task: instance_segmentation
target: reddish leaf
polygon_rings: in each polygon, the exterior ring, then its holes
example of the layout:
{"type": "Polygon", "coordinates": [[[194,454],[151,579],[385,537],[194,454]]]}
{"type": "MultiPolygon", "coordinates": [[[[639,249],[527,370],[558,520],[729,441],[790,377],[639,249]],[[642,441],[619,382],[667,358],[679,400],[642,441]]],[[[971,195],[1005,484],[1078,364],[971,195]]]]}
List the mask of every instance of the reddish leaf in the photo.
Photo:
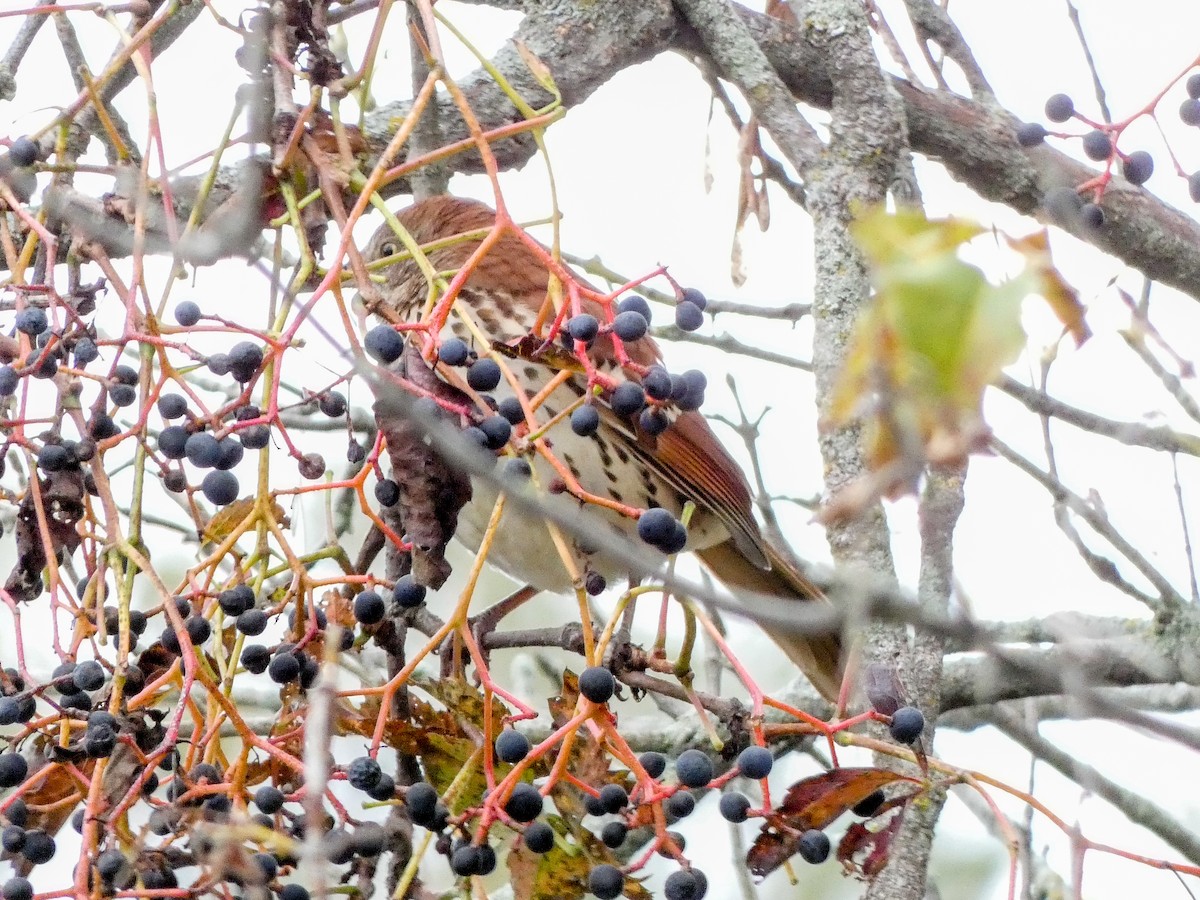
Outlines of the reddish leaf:
{"type": "Polygon", "coordinates": [[[873,879],[887,864],[891,845],[903,820],[906,804],[913,795],[897,799],[900,804],[899,810],[878,830],[869,829],[863,822],[854,822],[838,844],[837,857],[843,864],[847,873],[864,880],[873,879]]]}
{"type": "Polygon", "coordinates": [[[764,828],[747,854],[746,865],[756,881],[760,881],[787,861],[798,850],[799,836],[794,834],[768,830],[764,828]]]}
{"type": "MultiPolygon", "coordinates": [[[[798,782],[789,789],[781,805],[767,817],[767,821],[747,856],[747,866],[756,879],[761,879],[780,866],[796,853],[801,835],[808,829],[822,829],[848,810],[884,786],[900,781],[921,785],[916,779],[891,771],[875,768],[838,768],[798,782]]],[[[916,793],[899,800],[904,804],[916,793]]]]}
{"type": "Polygon", "coordinates": [[[773,824],[802,832],[809,829],[821,829],[879,789],[896,781],[918,782],[914,779],[896,772],[877,768],[838,768],[797,782],[787,792],[782,803],[771,817],[773,824]]]}

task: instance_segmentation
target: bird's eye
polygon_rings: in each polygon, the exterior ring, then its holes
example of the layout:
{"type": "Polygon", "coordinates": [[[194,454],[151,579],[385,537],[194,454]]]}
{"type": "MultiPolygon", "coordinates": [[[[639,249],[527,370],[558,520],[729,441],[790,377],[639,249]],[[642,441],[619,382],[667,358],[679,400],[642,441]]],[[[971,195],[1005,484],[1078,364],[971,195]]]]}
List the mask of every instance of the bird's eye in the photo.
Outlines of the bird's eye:
{"type": "Polygon", "coordinates": [[[394,241],[386,241],[380,245],[380,258],[384,258],[392,256],[399,252],[399,245],[394,241]]]}

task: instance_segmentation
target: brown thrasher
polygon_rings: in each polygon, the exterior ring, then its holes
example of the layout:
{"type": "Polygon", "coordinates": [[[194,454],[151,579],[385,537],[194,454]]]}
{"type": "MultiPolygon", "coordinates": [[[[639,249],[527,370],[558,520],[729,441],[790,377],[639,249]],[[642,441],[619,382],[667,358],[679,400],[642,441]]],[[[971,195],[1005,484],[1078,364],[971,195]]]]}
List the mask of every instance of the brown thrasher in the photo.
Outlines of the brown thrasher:
{"type": "MultiPolygon", "coordinates": [[[[594,398],[602,422],[593,436],[580,436],[562,419],[545,435],[551,451],[587,493],[635,508],[663,507],[678,519],[686,501],[695,503],[686,545],[729,588],[747,588],[795,601],[826,601],[820,590],[762,535],[754,519],[750,493],[745,477],[698,412],[662,406],[671,425],[653,437],[635,421],[616,415],[603,398],[594,398]]],[[[470,271],[441,337],[457,336],[485,356],[493,347],[479,345],[463,318],[469,317],[494,345],[539,347],[526,337],[555,319],[552,307],[546,309],[549,279],[547,265],[515,234],[507,230],[470,271]]],[[[569,591],[574,581],[542,524],[507,511],[489,549],[488,561],[518,580],[547,591],[569,591]]],[[[468,232],[486,233],[496,223],[496,212],[480,202],[442,196],[425,200],[398,213],[399,222],[422,245],[468,232]]],[[[834,699],[840,687],[842,658],[838,635],[771,634],[824,696],[834,699]]],[[[383,267],[383,301],[401,322],[420,322],[430,293],[429,282],[411,258],[383,267]]],[[[617,381],[643,381],[638,369],[658,365],[661,350],[649,336],[623,344],[633,366],[619,365],[612,335],[603,327],[586,352],[599,373],[617,381]]],[[[495,504],[495,490],[475,479],[473,498],[459,515],[456,538],[477,550],[495,504]]],[[[536,352],[507,360],[507,367],[528,398],[536,396],[563,368],[561,349],[556,347],[559,365],[539,364],[536,352]]],[[[578,370],[549,393],[534,413],[541,424],[575,404],[588,393],[586,374],[578,370]]],[[[424,250],[435,272],[455,273],[481,245],[476,237],[424,250]]],[[[363,255],[369,261],[390,257],[405,248],[387,223],[374,234],[363,255]]],[[[629,515],[591,503],[609,525],[636,542],[638,524],[629,515]]],[[[619,568],[574,547],[579,572],[587,567],[609,578],[623,574],[619,568]]],[[[530,459],[540,486],[563,485],[563,477],[539,454],[530,459]]],[[[581,502],[568,491],[548,491],[543,499],[579,516],[581,502]]],[[[581,297],[581,311],[607,322],[601,303],[581,297]]],[[[513,386],[504,378],[492,394],[498,400],[514,395],[513,386]]]]}

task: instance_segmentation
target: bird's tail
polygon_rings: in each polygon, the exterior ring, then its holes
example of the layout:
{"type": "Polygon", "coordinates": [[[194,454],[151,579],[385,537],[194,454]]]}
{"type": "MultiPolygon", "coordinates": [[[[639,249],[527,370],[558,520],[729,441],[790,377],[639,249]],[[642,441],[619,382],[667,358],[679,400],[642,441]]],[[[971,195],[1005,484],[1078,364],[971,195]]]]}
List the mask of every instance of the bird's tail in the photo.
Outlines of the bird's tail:
{"type": "MultiPolygon", "coordinates": [[[[793,601],[829,603],[825,594],[804,575],[786,555],[768,543],[764,542],[771,569],[761,569],[741,554],[731,541],[727,541],[696,553],[718,579],[731,589],[743,588],[793,601]]],[[[838,633],[808,634],[769,629],[768,633],[826,699],[835,703],[841,686],[844,662],[841,637],[838,633]]]]}

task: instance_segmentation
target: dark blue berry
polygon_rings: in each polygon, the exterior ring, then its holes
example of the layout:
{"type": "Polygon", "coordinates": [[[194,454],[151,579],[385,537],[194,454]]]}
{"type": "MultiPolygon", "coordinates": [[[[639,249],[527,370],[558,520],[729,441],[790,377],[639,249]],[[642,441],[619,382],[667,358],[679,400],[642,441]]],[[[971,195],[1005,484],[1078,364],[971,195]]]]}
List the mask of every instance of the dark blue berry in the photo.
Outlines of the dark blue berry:
{"type": "Polygon", "coordinates": [[[670,874],[665,881],[663,889],[664,900],[695,900],[698,896],[698,881],[692,871],[680,869],[670,874]]]}
{"type": "Polygon", "coordinates": [[[244,456],[245,449],[243,445],[228,435],[219,441],[220,455],[215,465],[218,470],[231,470],[239,464],[244,456]]]}
{"type": "Polygon", "coordinates": [[[427,782],[419,782],[407,788],[404,799],[411,821],[415,824],[422,827],[428,827],[433,824],[437,816],[438,803],[439,797],[435,788],[427,782]]]}
{"type": "Polygon", "coordinates": [[[232,369],[232,362],[228,354],[224,353],[216,353],[206,358],[205,363],[207,369],[215,376],[222,377],[230,373],[232,369]]]}
{"type": "Polygon", "coordinates": [[[592,666],[584,669],[580,675],[578,681],[580,693],[589,700],[598,704],[607,702],[614,694],[616,686],[616,681],[611,671],[603,666],[592,666]]]}
{"type": "Polygon", "coordinates": [[[1045,108],[1046,117],[1053,122],[1060,123],[1065,122],[1073,116],[1075,111],[1072,98],[1065,94],[1059,93],[1053,95],[1046,101],[1045,108]]]}
{"type": "Polygon", "coordinates": [[[599,332],[600,323],[595,316],[587,313],[582,313],[571,318],[566,324],[566,329],[573,340],[580,341],[587,343],[595,339],[599,332]]]}
{"type": "Polygon", "coordinates": [[[39,159],[39,148],[36,142],[27,136],[21,136],[12,141],[9,148],[10,159],[15,166],[22,167],[32,166],[39,159]]]}
{"type": "Polygon", "coordinates": [[[400,489],[398,484],[394,480],[388,479],[382,479],[374,485],[374,496],[381,506],[388,507],[392,506],[397,503],[400,497],[400,489]]]}
{"type": "Polygon", "coordinates": [[[21,851],[23,856],[32,863],[36,865],[48,862],[52,859],[56,851],[56,845],[54,839],[46,832],[40,829],[27,831],[25,843],[21,851]]]}
{"type": "Polygon", "coordinates": [[[266,627],[268,621],[268,617],[265,611],[257,609],[249,609],[239,614],[236,619],[236,627],[239,632],[248,636],[256,636],[262,634],[266,627]]]}
{"type": "Polygon", "coordinates": [[[670,399],[672,388],[672,382],[670,374],[660,366],[655,366],[650,368],[646,375],[642,380],[642,385],[646,395],[655,400],[662,401],[670,399]]]}
{"type": "Polygon", "coordinates": [[[1103,161],[1108,159],[1112,150],[1112,142],[1107,132],[1099,129],[1094,129],[1083,137],[1083,148],[1086,156],[1095,161],[1103,161]]]}
{"type": "Polygon", "coordinates": [[[258,345],[249,341],[242,341],[234,345],[229,351],[230,369],[236,380],[244,383],[250,380],[263,362],[264,356],[262,348],[258,345]]]}
{"type": "Polygon", "coordinates": [[[703,325],[704,318],[702,309],[689,301],[681,301],[676,305],[675,314],[676,325],[683,331],[690,332],[697,330],[703,325]]]}
{"type": "Polygon", "coordinates": [[[498,735],[495,741],[495,749],[497,758],[506,763],[516,763],[525,758],[531,749],[528,739],[523,733],[511,728],[503,731],[498,735]]]}
{"type": "Polygon", "coordinates": [[[403,351],[403,339],[393,328],[387,325],[378,325],[368,331],[364,339],[364,349],[375,359],[385,364],[390,364],[399,358],[403,351]]]}
{"type": "Polygon", "coordinates": [[[73,352],[76,366],[82,368],[99,357],[99,350],[94,340],[89,337],[82,337],[76,341],[73,352]]]}
{"type": "Polygon", "coordinates": [[[660,777],[665,773],[668,760],[664,754],[654,751],[648,751],[639,755],[638,760],[641,765],[650,777],[656,779],[660,777]]]}
{"type": "Polygon", "coordinates": [[[444,364],[455,367],[464,365],[470,357],[470,351],[468,345],[461,339],[454,337],[443,340],[438,349],[438,359],[444,364]]]}
{"type": "Polygon", "coordinates": [[[382,621],[386,614],[386,605],[382,597],[375,590],[366,590],[355,597],[353,609],[355,619],[363,625],[373,625],[382,621]]]}
{"type": "Polygon", "coordinates": [[[382,802],[393,799],[395,795],[395,781],[391,776],[384,773],[377,784],[368,793],[371,799],[382,802]]]}
{"type": "Polygon", "coordinates": [[[681,374],[674,384],[671,395],[677,406],[683,410],[697,410],[703,403],[707,380],[703,373],[698,370],[689,370],[681,374]]]}
{"type": "Polygon", "coordinates": [[[254,795],[254,803],[264,814],[273,815],[281,809],[285,801],[285,796],[283,792],[273,785],[264,785],[257,790],[254,795]]]}
{"type": "Polygon", "coordinates": [[[512,432],[512,425],[504,416],[496,415],[483,420],[478,426],[486,437],[486,448],[494,451],[503,448],[508,442],[512,432]]]}
{"type": "Polygon", "coordinates": [[[11,365],[0,366],[0,396],[8,396],[14,394],[19,384],[20,377],[11,365]]]}
{"type": "Polygon", "coordinates": [[[330,418],[339,418],[345,415],[347,410],[348,405],[346,397],[341,393],[337,391],[328,391],[320,395],[318,402],[319,408],[324,415],[330,418]]]}
{"type": "Polygon", "coordinates": [[[588,883],[588,891],[601,900],[613,900],[621,894],[624,884],[624,877],[619,869],[612,865],[604,863],[592,868],[589,874],[588,883]]]}
{"type": "Polygon", "coordinates": [[[293,652],[288,652],[277,653],[271,660],[268,667],[268,676],[278,684],[286,684],[296,680],[301,674],[301,662],[293,652]]]}
{"type": "Polygon", "coordinates": [[[714,772],[712,762],[705,753],[697,749],[689,749],[680,754],[676,761],[676,772],[681,784],[691,788],[697,788],[705,786],[712,780],[714,772]]]}
{"type": "Polygon", "coordinates": [[[164,419],[172,419],[182,417],[187,411],[187,402],[186,398],[179,394],[173,393],[165,393],[159,396],[157,403],[157,409],[164,419]]]}
{"type": "Polygon", "coordinates": [[[771,772],[774,760],[770,750],[761,746],[753,745],[744,749],[737,758],[737,765],[742,775],[752,779],[762,779],[767,777],[771,772]]]}
{"type": "Polygon", "coordinates": [[[614,814],[620,812],[628,803],[628,794],[621,785],[609,783],[603,786],[599,793],[599,801],[607,813],[614,814]]]}
{"type": "Polygon", "coordinates": [[[45,310],[38,307],[27,307],[16,314],[15,324],[16,330],[27,335],[34,336],[38,335],[47,330],[48,320],[45,310]]]}
{"type": "Polygon", "coordinates": [[[175,318],[178,324],[185,327],[191,327],[197,324],[200,320],[202,316],[202,312],[198,304],[192,301],[183,301],[175,308],[175,318]]]}
{"type": "Polygon", "coordinates": [[[639,517],[637,526],[639,537],[645,542],[655,546],[659,546],[669,540],[673,535],[677,520],[666,509],[656,507],[647,510],[639,517]]]}
{"type": "Polygon", "coordinates": [[[642,387],[637,383],[630,381],[626,381],[617,386],[614,390],[610,399],[610,406],[616,414],[625,417],[632,416],[641,411],[645,404],[645,396],[642,387]]]}
{"type": "Polygon", "coordinates": [[[243,447],[247,449],[260,450],[266,448],[270,442],[270,426],[260,424],[247,427],[239,430],[237,436],[243,447]]]}
{"type": "Polygon", "coordinates": [[[452,852],[450,862],[451,869],[457,876],[464,877],[478,874],[479,860],[478,848],[468,844],[459,847],[452,852]]]}
{"type": "Polygon", "coordinates": [[[612,324],[613,331],[622,341],[633,342],[639,340],[647,333],[650,321],[639,312],[628,310],[617,314],[612,324]]]}
{"type": "Polygon", "coordinates": [[[820,864],[828,858],[831,848],[830,840],[822,831],[815,829],[809,829],[801,835],[797,847],[799,855],[807,862],[811,864],[820,864]]]}
{"type": "Polygon", "coordinates": [[[1189,97],[1182,102],[1179,111],[1179,117],[1184,124],[1192,126],[1200,125],[1200,100],[1189,97]]]}
{"type": "Polygon", "coordinates": [[[665,805],[665,812],[675,820],[687,817],[695,810],[695,797],[689,791],[681,790],[670,796],[665,805]]]}
{"type": "Polygon", "coordinates": [[[215,470],[207,473],[201,483],[201,490],[207,500],[216,506],[224,506],[233,502],[238,498],[240,487],[238,480],[232,472],[221,470],[215,470]]]}
{"type": "Polygon", "coordinates": [[[368,756],[361,756],[351,761],[347,769],[347,779],[351,785],[358,790],[367,791],[376,785],[382,774],[382,770],[376,760],[368,756]]]}
{"type": "Polygon", "coordinates": [[[63,471],[70,468],[78,462],[67,447],[57,444],[51,444],[43,447],[39,450],[37,457],[37,466],[45,472],[52,472],[63,471]]]}
{"type": "Polygon", "coordinates": [[[398,606],[403,609],[409,609],[418,607],[424,602],[426,594],[426,587],[415,582],[411,574],[407,574],[398,579],[393,590],[393,599],[398,606]]]}
{"type": "Polygon", "coordinates": [[[137,389],[131,386],[122,384],[114,384],[109,389],[109,398],[114,405],[118,407],[123,408],[133,405],[137,399],[137,389]]]}
{"type": "Polygon", "coordinates": [[[211,635],[211,624],[207,619],[200,615],[193,615],[186,619],[185,626],[191,641],[194,645],[199,645],[204,643],[211,635]]]}
{"type": "Polygon", "coordinates": [[[97,660],[88,660],[79,664],[72,674],[72,681],[77,689],[83,691],[91,691],[98,690],[105,684],[106,676],[103,666],[97,660]]]}
{"type": "Polygon", "coordinates": [[[603,826],[601,833],[601,840],[608,847],[614,849],[620,848],[625,842],[628,832],[628,827],[622,822],[609,822],[603,826]]]}
{"type": "Polygon", "coordinates": [[[516,397],[507,397],[500,400],[497,406],[497,413],[512,425],[518,425],[525,421],[525,414],[520,402],[516,397]]]}
{"type": "Polygon", "coordinates": [[[671,555],[683,551],[687,544],[688,537],[686,527],[680,522],[676,522],[671,536],[665,541],[657,546],[664,554],[671,555]]]}
{"type": "Polygon", "coordinates": [[[925,726],[924,716],[919,709],[909,706],[898,708],[892,715],[892,719],[889,729],[892,736],[898,743],[911,744],[919,738],[925,726]]]}
{"type": "Polygon", "coordinates": [[[666,431],[670,424],[668,417],[662,410],[648,406],[639,414],[638,423],[641,430],[651,437],[655,437],[666,431]]]}
{"type": "Polygon", "coordinates": [[[503,373],[498,363],[492,359],[487,357],[476,360],[467,370],[467,382],[472,389],[483,392],[494,390],[499,384],[503,373]]]}
{"type": "Polygon", "coordinates": [[[517,822],[524,823],[533,821],[542,811],[544,804],[544,799],[536,787],[526,782],[518,782],[514,787],[504,807],[506,813],[517,822]]]}
{"type": "Polygon", "coordinates": [[[13,751],[0,754],[0,788],[8,788],[17,786],[24,781],[28,773],[28,764],[22,755],[13,751]]]}
{"type": "Polygon", "coordinates": [[[746,821],[751,804],[749,800],[744,794],[735,791],[722,794],[719,803],[719,811],[722,817],[730,822],[737,823],[746,821]]]}
{"type": "Polygon", "coordinates": [[[571,414],[570,419],[571,428],[577,435],[586,437],[595,434],[600,424],[600,415],[596,408],[590,405],[583,405],[574,410],[571,414]]]}
{"type": "Polygon", "coordinates": [[[253,606],[255,600],[253,589],[246,585],[240,585],[222,592],[218,596],[218,604],[226,615],[235,617],[253,606]]]}
{"type": "Polygon", "coordinates": [[[1147,151],[1139,150],[1129,154],[1124,161],[1123,170],[1125,178],[1133,185],[1143,185],[1151,176],[1154,169],[1154,162],[1152,157],[1147,151]]]}
{"type": "Polygon", "coordinates": [[[207,432],[197,432],[189,436],[186,441],[185,452],[187,459],[194,465],[200,468],[213,468],[221,458],[221,448],[219,442],[213,435],[207,432]]]}
{"type": "Polygon", "coordinates": [[[554,847],[554,833],[552,828],[544,822],[536,822],[528,826],[523,835],[523,842],[530,851],[537,854],[543,854],[549,852],[554,847]]]}
{"type": "Polygon", "coordinates": [[[634,294],[624,298],[617,304],[616,311],[618,315],[625,312],[635,312],[642,316],[647,322],[652,322],[652,314],[650,305],[642,296],[634,294]]]}

